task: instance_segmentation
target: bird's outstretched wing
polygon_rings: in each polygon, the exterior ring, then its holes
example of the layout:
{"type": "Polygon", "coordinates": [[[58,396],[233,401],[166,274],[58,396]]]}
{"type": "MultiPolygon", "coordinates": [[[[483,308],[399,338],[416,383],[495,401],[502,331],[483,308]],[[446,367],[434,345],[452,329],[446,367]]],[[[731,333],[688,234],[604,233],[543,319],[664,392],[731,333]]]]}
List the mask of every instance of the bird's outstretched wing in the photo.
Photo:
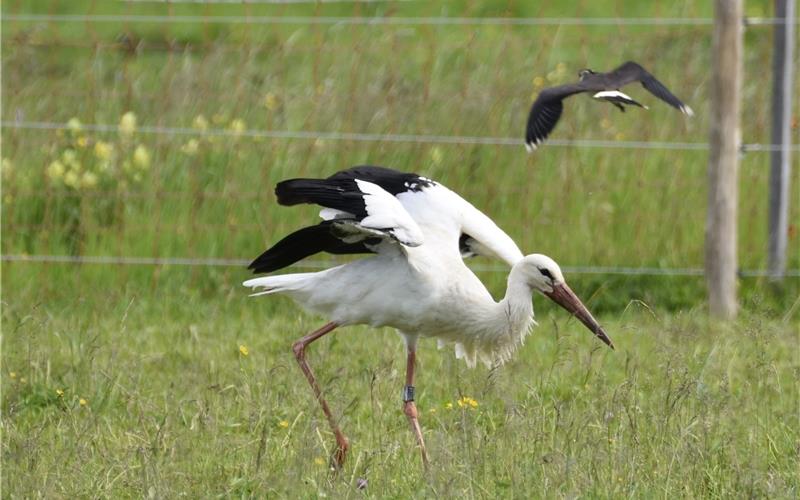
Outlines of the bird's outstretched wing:
{"type": "Polygon", "coordinates": [[[255,273],[269,273],[289,266],[305,258],[320,252],[325,252],[333,254],[351,254],[374,253],[377,247],[382,241],[383,237],[374,234],[364,233],[359,234],[357,224],[352,220],[342,219],[322,222],[316,225],[303,228],[288,235],[259,256],[247,267],[255,273]]]}
{"type": "Polygon", "coordinates": [[[650,73],[637,63],[632,61],[628,61],[607,74],[608,83],[615,88],[619,88],[627,84],[635,81],[639,81],[645,89],[657,97],[685,114],[692,116],[693,112],[692,109],[681,101],[650,73]]]}
{"type": "Polygon", "coordinates": [[[293,179],[279,183],[276,188],[277,201],[284,206],[307,203],[323,206],[320,215],[324,220],[321,224],[301,229],[285,238],[257,259],[250,267],[258,272],[270,272],[287,266],[315,253],[362,253],[377,252],[400,245],[417,246],[423,242],[426,232],[436,232],[436,238],[441,240],[445,233],[453,235],[453,249],[460,249],[463,257],[479,255],[500,259],[512,265],[522,258],[522,253],[510,237],[489,218],[464,199],[440,184],[420,175],[376,166],[357,166],[337,173],[325,179],[293,179]]]}
{"type": "Polygon", "coordinates": [[[587,91],[584,87],[577,83],[548,88],[541,91],[531,108],[527,123],[525,141],[526,147],[529,152],[534,150],[545,140],[555,127],[563,111],[563,99],[577,93],[587,91]]]}

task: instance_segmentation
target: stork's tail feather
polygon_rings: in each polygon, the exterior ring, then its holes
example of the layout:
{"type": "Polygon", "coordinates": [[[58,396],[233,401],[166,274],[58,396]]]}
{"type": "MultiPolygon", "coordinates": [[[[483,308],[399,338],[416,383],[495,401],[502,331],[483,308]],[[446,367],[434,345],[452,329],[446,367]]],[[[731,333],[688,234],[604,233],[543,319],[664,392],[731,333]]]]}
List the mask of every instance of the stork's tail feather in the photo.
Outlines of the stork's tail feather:
{"type": "Polygon", "coordinates": [[[250,295],[251,297],[296,290],[303,286],[309,276],[311,276],[315,273],[299,273],[297,274],[290,274],[262,277],[251,279],[243,282],[243,286],[253,289],[255,291],[250,295]]]}

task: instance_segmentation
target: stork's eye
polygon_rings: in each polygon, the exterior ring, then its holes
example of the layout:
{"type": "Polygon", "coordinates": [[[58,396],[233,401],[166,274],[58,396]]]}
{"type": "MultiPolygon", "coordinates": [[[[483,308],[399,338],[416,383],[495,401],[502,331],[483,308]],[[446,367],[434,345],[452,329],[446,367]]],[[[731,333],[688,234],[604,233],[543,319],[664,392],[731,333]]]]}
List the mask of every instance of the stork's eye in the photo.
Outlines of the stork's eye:
{"type": "Polygon", "coordinates": [[[539,268],[540,273],[551,280],[553,280],[554,279],[552,275],[548,269],[544,268],[539,268]]]}

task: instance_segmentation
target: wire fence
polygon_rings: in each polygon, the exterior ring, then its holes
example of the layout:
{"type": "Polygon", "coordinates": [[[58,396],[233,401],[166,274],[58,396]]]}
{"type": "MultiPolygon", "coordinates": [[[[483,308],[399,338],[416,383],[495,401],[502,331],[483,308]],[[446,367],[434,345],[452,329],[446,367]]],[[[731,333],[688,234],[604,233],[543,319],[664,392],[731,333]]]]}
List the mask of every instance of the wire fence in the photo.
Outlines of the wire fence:
{"type": "MultiPolygon", "coordinates": [[[[186,23],[274,25],[279,24],[314,25],[360,25],[375,26],[396,25],[419,26],[618,26],[709,26],[713,24],[713,18],[689,18],[683,17],[665,18],[622,17],[554,17],[532,18],[508,17],[479,18],[475,17],[385,17],[339,16],[240,16],[224,15],[212,16],[188,15],[97,14],[8,14],[3,17],[6,21],[28,22],[93,23],[144,23],[159,24],[186,23]]],[[[787,21],[783,19],[775,18],[752,17],[743,19],[743,24],[750,26],[773,26],[789,22],[797,24],[798,20],[787,21]]],[[[240,2],[239,5],[245,5],[250,2],[240,2]]]]}
{"type": "MultiPolygon", "coordinates": [[[[512,136],[505,124],[523,122],[531,94],[530,76],[519,79],[520,61],[529,63],[525,70],[547,68],[534,77],[533,91],[571,78],[559,61],[566,52],[590,61],[598,42],[613,52],[628,53],[619,31],[629,29],[654,38],[639,51],[644,62],[685,69],[681,84],[695,102],[705,99],[707,61],[697,47],[710,42],[712,17],[473,17],[476,1],[454,16],[407,16],[394,7],[377,16],[359,5],[396,3],[378,0],[316,0],[308,15],[296,15],[304,0],[124,0],[112,5],[93,1],[86,12],[68,13],[70,6],[54,1],[46,13],[23,13],[19,4],[3,5],[4,53],[9,55],[3,79],[3,262],[146,266],[243,267],[249,262],[239,258],[243,241],[273,241],[298,225],[298,219],[263,213],[260,204],[280,174],[322,175],[347,164],[402,160],[390,165],[416,171],[424,161],[445,172],[442,154],[471,173],[452,187],[474,189],[465,195],[480,206],[504,207],[503,194],[522,200],[515,215],[499,214],[501,226],[533,226],[519,231],[523,248],[539,241],[535,234],[549,234],[564,249],[575,246],[550,206],[554,198],[584,231],[611,232],[622,222],[631,228],[625,252],[592,255],[592,262],[666,262],[657,266],[563,266],[567,273],[662,276],[703,276],[703,269],[680,265],[697,262],[697,235],[677,222],[702,220],[704,168],[697,159],[710,148],[704,140],[669,141],[669,124],[649,124],[640,131],[648,140],[628,140],[631,129],[598,119],[607,139],[551,138],[545,143],[581,166],[586,151],[595,151],[592,180],[575,179],[544,150],[528,157],[521,137],[512,136]],[[66,164],[65,153],[78,153],[84,176],[69,186],[53,164],[66,164]],[[537,168],[511,175],[478,170],[483,163],[524,163],[527,158],[537,168]],[[134,138],[120,139],[126,131],[110,119],[135,108],[139,116],[134,138]],[[274,141],[267,153],[283,170],[260,171],[257,166],[265,152],[241,139],[274,141]],[[111,144],[119,178],[109,182],[96,147],[111,144]],[[199,127],[176,126],[194,115],[211,115],[222,108],[227,118],[199,127]],[[94,162],[102,186],[83,187],[88,162],[94,162]],[[352,4],[353,15],[328,15],[323,7],[328,4],[352,4]],[[253,14],[251,6],[289,5],[293,10],[253,14]],[[152,170],[135,171],[140,145],[152,170]],[[76,136],[70,116],[90,117],[76,136]],[[630,221],[615,214],[622,202],[631,204],[630,221]],[[539,191],[529,185],[538,175],[550,182],[539,191]],[[663,161],[656,169],[646,164],[651,152],[663,161]],[[489,174],[485,187],[473,188],[476,176],[489,174]],[[5,151],[15,166],[16,174],[6,174],[5,151]],[[233,125],[238,115],[259,126],[233,125]],[[168,12],[141,11],[143,7],[163,5],[168,12]],[[283,103],[300,101],[309,103],[287,111],[283,103]],[[675,49],[676,32],[686,45],[675,49]],[[236,7],[235,13],[219,14],[226,6],[236,7]],[[51,77],[53,86],[36,86],[51,77]],[[156,165],[166,158],[176,166],[156,165]],[[173,4],[188,4],[174,13],[173,4]],[[184,14],[192,5],[199,14],[184,14]]],[[[752,77],[742,153],[776,151],[761,134],[768,120],[759,96],[769,85],[762,71],[752,77]]],[[[744,226],[759,228],[766,201],[754,196],[743,200],[744,226]]],[[[743,174],[752,187],[764,182],[768,155],[756,154],[743,174]]],[[[763,30],[786,21],[769,17],[747,17],[742,23],[763,30]]],[[[754,261],[740,276],[769,276],[754,261]]],[[[762,242],[756,239],[745,241],[743,252],[760,253],[762,242]]],[[[474,264],[476,271],[507,272],[506,267],[474,264]]],[[[330,263],[312,259],[298,266],[315,270],[330,263]]],[[[578,251],[558,260],[587,262],[578,251]]],[[[707,132],[687,125],[693,139],[707,132]]]]}
{"type": "MultiPolygon", "coordinates": [[[[136,131],[147,134],[248,138],[351,141],[368,142],[394,142],[424,144],[489,145],[523,147],[525,142],[521,139],[506,137],[456,136],[420,134],[382,134],[317,131],[260,130],[254,129],[236,130],[213,128],[203,130],[187,127],[155,126],[139,126],[136,131]]],[[[549,139],[546,146],[616,149],[625,149],[695,151],[706,151],[710,148],[707,142],[622,141],[586,140],[569,140],[549,139]]],[[[1,121],[0,127],[11,129],[52,130],[69,130],[69,123],[14,121],[1,121]]],[[[800,145],[794,144],[784,148],[770,144],[742,143],[741,152],[768,152],[781,150],[800,151],[800,145]]],[[[106,133],[119,133],[120,126],[108,124],[81,124],[83,130],[106,133]]]]}

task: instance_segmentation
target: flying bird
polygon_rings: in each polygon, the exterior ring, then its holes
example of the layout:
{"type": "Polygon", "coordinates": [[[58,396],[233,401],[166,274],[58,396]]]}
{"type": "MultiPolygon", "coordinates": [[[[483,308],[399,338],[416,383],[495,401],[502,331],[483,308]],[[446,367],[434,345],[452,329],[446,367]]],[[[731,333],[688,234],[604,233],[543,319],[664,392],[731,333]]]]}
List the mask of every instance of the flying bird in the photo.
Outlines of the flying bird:
{"type": "Polygon", "coordinates": [[[292,343],[294,354],[328,420],[338,444],[332,458],[337,468],[342,466],[350,444],[340,429],[305,356],[307,346],[340,326],[360,324],[395,327],[404,338],[407,352],[406,377],[402,395],[404,410],[415,436],[425,465],[429,463],[414,399],[414,373],[418,338],[435,337],[441,346],[453,343],[456,356],[473,368],[479,360],[490,367],[508,361],[534,324],[531,294],[538,290],[577,317],[593,333],[613,349],[611,339],[566,283],[558,265],[549,257],[538,254],[523,256],[511,238],[477,208],[441,184],[422,176],[374,166],[363,166],[341,171],[325,179],[295,179],[279,182],[275,191],[280,205],[320,204],[322,221],[289,234],[253,261],[249,267],[256,273],[277,271],[319,251],[340,254],[371,253],[375,255],[317,272],[276,275],[251,279],[242,284],[254,290],[253,296],[277,293],[288,295],[303,307],[328,318],[329,323],[292,343]],[[483,284],[464,263],[463,257],[476,254],[496,257],[511,265],[505,296],[499,302],[494,300],[483,284]]]}
{"type": "Polygon", "coordinates": [[[642,86],[654,95],[688,116],[694,116],[693,110],[682,102],[651,74],[636,62],[630,61],[607,73],[598,73],[586,68],[579,72],[579,82],[543,89],[531,107],[527,123],[525,141],[526,149],[531,152],[541,145],[558,123],[563,110],[563,99],[578,93],[593,92],[596,99],[608,101],[624,112],[626,104],[647,109],[645,105],[641,104],[619,90],[623,86],[633,82],[640,82],[642,86]]]}

